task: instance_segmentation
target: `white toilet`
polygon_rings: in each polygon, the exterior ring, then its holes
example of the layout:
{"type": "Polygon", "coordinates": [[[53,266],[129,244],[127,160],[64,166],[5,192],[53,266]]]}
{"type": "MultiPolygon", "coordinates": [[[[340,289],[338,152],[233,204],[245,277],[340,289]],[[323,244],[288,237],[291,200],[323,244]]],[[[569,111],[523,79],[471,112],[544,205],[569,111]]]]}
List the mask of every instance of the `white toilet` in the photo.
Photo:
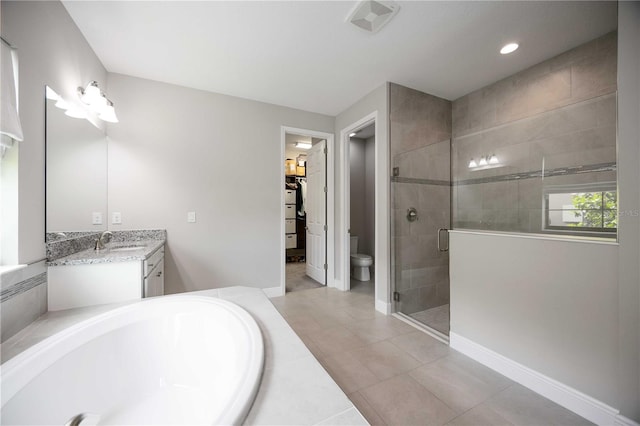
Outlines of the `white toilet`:
{"type": "Polygon", "coordinates": [[[352,277],[359,281],[370,281],[370,272],[369,267],[373,264],[373,260],[370,255],[362,254],[357,253],[358,247],[358,236],[351,236],[350,247],[350,252],[352,272],[352,277]]]}

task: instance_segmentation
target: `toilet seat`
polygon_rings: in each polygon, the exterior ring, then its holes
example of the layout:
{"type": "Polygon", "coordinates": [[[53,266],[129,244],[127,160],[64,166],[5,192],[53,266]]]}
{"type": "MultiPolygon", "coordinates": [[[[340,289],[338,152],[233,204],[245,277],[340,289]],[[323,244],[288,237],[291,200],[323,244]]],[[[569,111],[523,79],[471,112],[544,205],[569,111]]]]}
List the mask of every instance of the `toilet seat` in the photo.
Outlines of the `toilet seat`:
{"type": "Polygon", "coordinates": [[[362,254],[352,254],[350,255],[351,259],[351,262],[353,266],[371,266],[373,262],[372,258],[370,255],[362,254]]]}

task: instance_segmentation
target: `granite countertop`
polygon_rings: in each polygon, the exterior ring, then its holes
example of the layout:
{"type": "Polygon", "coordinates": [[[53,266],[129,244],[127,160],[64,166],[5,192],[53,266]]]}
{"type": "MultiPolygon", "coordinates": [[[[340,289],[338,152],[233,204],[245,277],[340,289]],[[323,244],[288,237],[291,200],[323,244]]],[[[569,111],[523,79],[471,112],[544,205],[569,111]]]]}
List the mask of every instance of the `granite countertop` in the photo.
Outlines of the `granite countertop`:
{"type": "Polygon", "coordinates": [[[103,250],[95,250],[92,248],[77,252],[51,261],[46,264],[49,266],[76,265],[107,263],[133,261],[142,261],[148,258],[157,250],[165,244],[165,239],[150,239],[146,240],[122,241],[108,243],[103,250]],[[117,249],[130,248],[126,250],[119,250],[117,249]]]}

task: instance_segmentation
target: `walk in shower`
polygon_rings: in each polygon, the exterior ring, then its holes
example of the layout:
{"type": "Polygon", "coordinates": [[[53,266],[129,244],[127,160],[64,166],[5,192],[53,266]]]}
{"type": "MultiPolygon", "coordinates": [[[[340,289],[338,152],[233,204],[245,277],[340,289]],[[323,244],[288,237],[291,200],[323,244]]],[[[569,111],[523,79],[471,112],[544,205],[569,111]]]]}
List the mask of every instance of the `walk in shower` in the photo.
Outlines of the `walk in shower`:
{"type": "Polygon", "coordinates": [[[617,35],[614,31],[459,98],[452,102],[394,84],[390,84],[390,146],[393,172],[391,179],[392,203],[392,259],[395,311],[444,335],[449,334],[449,259],[447,230],[531,234],[548,237],[615,240],[617,235],[616,86],[617,35]]]}

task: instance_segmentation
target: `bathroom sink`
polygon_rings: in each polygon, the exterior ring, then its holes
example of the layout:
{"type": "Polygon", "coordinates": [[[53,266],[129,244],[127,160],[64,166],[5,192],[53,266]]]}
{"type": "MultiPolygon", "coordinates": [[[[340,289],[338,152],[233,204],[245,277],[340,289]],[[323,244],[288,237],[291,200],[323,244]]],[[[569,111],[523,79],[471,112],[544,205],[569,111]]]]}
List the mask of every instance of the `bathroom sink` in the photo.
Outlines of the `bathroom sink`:
{"type": "Polygon", "coordinates": [[[139,250],[145,248],[145,246],[143,245],[134,245],[130,246],[125,246],[110,248],[109,250],[112,252],[123,252],[139,250]]]}

